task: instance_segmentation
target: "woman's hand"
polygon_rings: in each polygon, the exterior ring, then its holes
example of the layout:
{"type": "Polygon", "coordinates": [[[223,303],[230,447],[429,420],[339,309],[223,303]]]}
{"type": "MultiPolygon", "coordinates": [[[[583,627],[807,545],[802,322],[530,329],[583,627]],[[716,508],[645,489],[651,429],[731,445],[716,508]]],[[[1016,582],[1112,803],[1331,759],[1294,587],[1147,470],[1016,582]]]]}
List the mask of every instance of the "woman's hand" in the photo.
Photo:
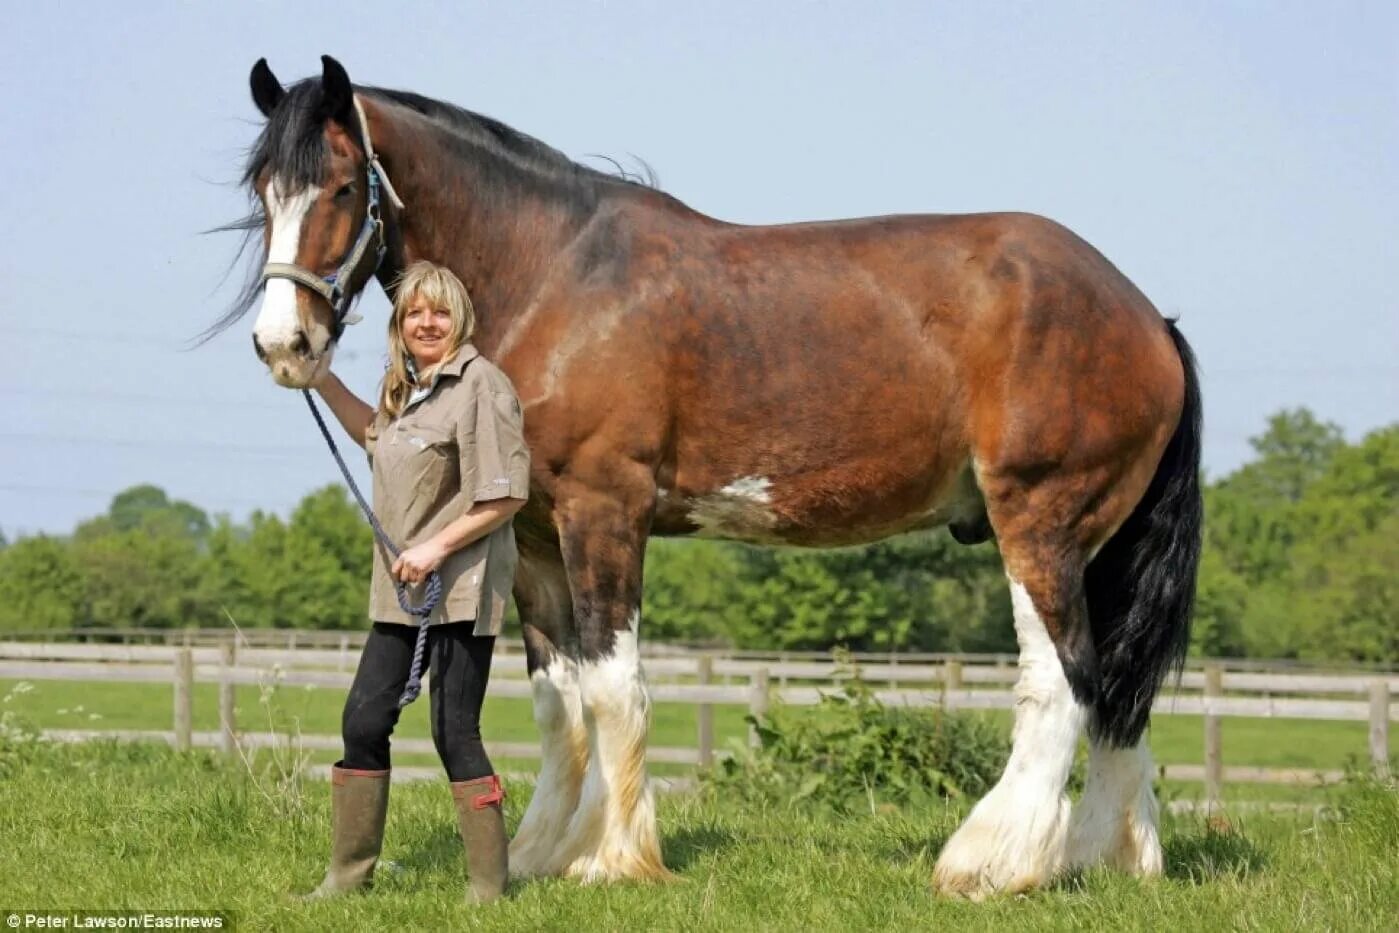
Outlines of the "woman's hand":
{"type": "Polygon", "coordinates": [[[438,569],[450,552],[433,538],[427,541],[403,551],[393,564],[390,570],[391,576],[404,583],[419,583],[424,581],[430,573],[438,569]]]}

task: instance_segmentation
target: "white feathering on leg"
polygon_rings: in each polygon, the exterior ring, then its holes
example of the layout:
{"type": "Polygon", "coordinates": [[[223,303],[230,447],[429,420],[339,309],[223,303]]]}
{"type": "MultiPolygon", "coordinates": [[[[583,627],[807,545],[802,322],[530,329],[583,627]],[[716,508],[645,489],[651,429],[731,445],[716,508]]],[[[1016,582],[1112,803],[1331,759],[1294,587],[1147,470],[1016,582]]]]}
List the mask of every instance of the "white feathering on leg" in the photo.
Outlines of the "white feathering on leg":
{"type": "Polygon", "coordinates": [[[1091,745],[1084,793],[1075,810],[1069,838],[1068,861],[1072,867],[1087,868],[1104,861],[1112,867],[1142,877],[1158,876],[1162,873],[1164,865],[1158,829],[1158,807],[1152,784],[1153,766],[1149,748],[1144,737],[1135,748],[1120,749],[1095,743],[1091,745]]]}
{"type": "Polygon", "coordinates": [[[628,631],[616,631],[611,655],[580,667],[584,719],[588,728],[590,760],[578,804],[561,849],[569,861],[566,874],[587,882],[663,877],[668,874],[661,860],[653,793],[646,778],[645,755],[650,719],[650,702],[639,657],[638,640],[639,612],[633,612],[628,631]]]}
{"type": "Polygon", "coordinates": [[[1086,711],[1074,699],[1053,643],[1024,586],[1011,579],[1011,592],[1020,653],[1021,674],[1017,683],[1012,755],[999,782],[979,803],[940,853],[933,882],[942,893],[978,898],[994,892],[1018,892],[1044,884],[1062,868],[1071,807],[1064,790],[1086,711]]]}
{"type": "Polygon", "coordinates": [[[577,806],[583,778],[588,762],[588,740],[583,722],[577,661],[557,654],[530,676],[534,697],[534,716],[541,737],[542,761],[533,796],[510,847],[509,864],[511,876],[520,878],[560,874],[566,866],[559,850],[560,842],[577,806]]]}

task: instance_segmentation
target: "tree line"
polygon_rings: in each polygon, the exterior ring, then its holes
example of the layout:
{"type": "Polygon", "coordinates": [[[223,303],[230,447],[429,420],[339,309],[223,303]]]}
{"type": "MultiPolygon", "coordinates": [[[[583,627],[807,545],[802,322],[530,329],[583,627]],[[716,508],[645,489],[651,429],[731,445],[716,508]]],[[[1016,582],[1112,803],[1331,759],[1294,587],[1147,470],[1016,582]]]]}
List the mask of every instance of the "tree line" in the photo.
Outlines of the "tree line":
{"type": "MultiPolygon", "coordinates": [[[[1348,444],[1338,428],[1301,409],[1278,413],[1252,442],[1255,457],[1240,469],[1205,485],[1205,540],[1192,651],[1204,655],[1396,662],[1399,654],[1399,423],[1348,444]]],[[[83,522],[68,536],[35,535],[8,542],[0,534],[0,632],[124,627],[283,627],[337,629],[365,627],[372,535],[342,487],[330,486],[307,495],[287,518],[255,511],[245,523],[214,515],[145,484],[120,492],[104,514],[83,522]]],[[[822,551],[762,549],[714,541],[653,540],[647,550],[643,617],[649,638],[764,648],[938,651],[1014,651],[1009,594],[994,543],[963,548],[942,530],[899,537],[865,547],[822,551]]]]}

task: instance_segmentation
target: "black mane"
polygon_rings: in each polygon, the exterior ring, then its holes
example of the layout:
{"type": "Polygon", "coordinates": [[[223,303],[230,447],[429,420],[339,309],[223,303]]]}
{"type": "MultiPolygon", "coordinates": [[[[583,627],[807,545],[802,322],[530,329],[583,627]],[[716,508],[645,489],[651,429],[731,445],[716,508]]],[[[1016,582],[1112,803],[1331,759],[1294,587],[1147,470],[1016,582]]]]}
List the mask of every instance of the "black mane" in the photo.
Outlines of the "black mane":
{"type": "MultiPolygon", "coordinates": [[[[356,92],[410,109],[447,131],[453,146],[468,156],[488,155],[543,185],[568,189],[580,203],[595,203],[599,185],[621,185],[655,189],[654,173],[640,159],[641,173],[628,172],[615,160],[603,156],[615,169],[614,175],[577,163],[556,149],[493,118],[413,92],[357,85],[356,92]]],[[[245,236],[232,264],[237,265],[267,220],[253,184],[266,168],[291,187],[291,194],[322,178],[327,150],[322,130],[327,117],[322,80],[310,77],[291,85],[249,150],[241,180],[250,200],[249,213],[237,221],[215,228],[211,232],[237,231],[245,236]]],[[[261,287],[259,270],[254,268],[230,309],[195,339],[197,344],[209,340],[241,318],[254,304],[261,287]]],[[[361,137],[359,126],[346,127],[356,139],[361,137]]]]}
{"type": "MultiPolygon", "coordinates": [[[[651,186],[624,171],[614,176],[580,164],[548,145],[495,119],[440,100],[407,91],[358,85],[356,91],[369,97],[384,100],[414,111],[451,133],[459,141],[506,159],[522,168],[547,175],[556,180],[578,177],[651,186]]],[[[326,118],[321,80],[307,79],[292,85],[251,148],[242,181],[249,186],[267,166],[297,190],[321,177],[325,150],[321,131],[326,118]]],[[[347,127],[358,138],[359,127],[347,127]]]]}

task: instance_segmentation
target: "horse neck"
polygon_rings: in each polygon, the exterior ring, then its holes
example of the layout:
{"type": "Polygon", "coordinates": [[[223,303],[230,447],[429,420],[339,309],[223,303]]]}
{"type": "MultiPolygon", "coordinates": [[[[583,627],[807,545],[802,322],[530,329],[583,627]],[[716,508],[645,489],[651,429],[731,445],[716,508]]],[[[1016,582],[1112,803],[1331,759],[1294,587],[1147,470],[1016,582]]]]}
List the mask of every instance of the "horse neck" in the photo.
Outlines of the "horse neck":
{"type": "Polygon", "coordinates": [[[378,101],[370,120],[376,148],[405,206],[390,219],[393,259],[380,276],[387,289],[402,267],[419,259],[448,266],[467,286],[476,312],[477,328],[473,342],[489,357],[514,318],[526,309],[554,260],[587,222],[596,206],[596,193],[574,178],[554,179],[512,162],[508,157],[462,141],[416,113],[378,101]]]}

